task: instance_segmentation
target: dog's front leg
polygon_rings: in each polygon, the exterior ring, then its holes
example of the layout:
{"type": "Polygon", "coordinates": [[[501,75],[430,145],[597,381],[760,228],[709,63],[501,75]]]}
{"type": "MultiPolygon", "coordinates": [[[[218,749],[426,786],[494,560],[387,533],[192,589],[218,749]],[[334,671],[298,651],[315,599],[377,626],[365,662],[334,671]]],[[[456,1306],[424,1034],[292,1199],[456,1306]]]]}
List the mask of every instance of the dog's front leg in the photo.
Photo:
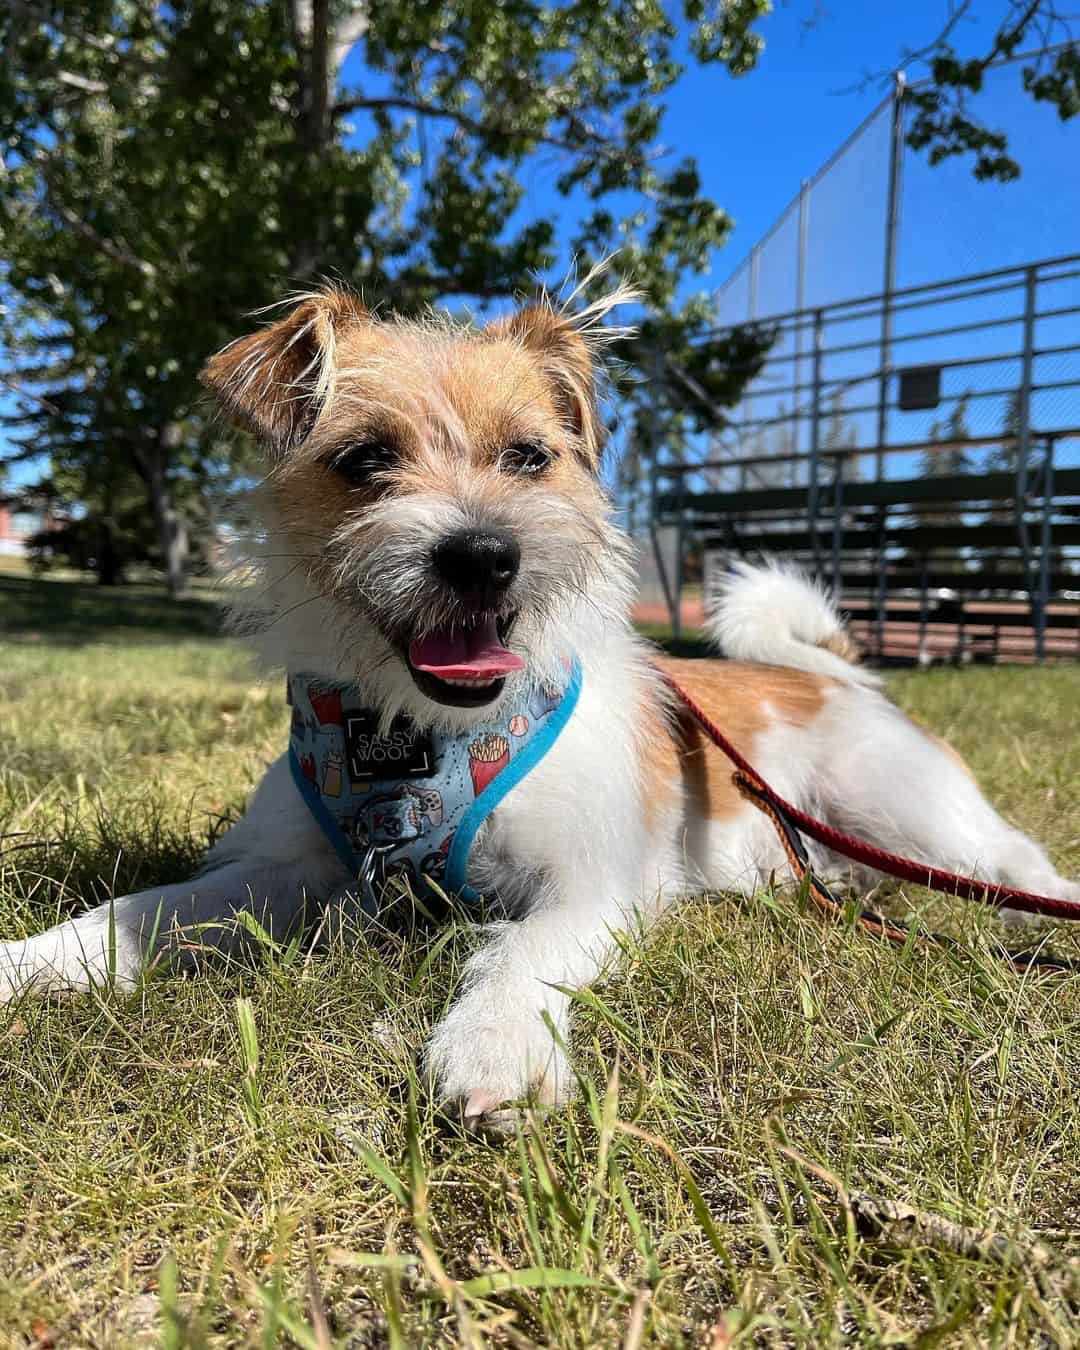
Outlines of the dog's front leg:
{"type": "Polygon", "coordinates": [[[257,791],[245,816],[211,851],[204,871],[188,882],[157,887],[112,900],[26,940],[0,944],[0,1001],[22,991],[43,992],[52,989],[84,990],[111,982],[130,987],[148,961],[165,952],[190,965],[210,951],[230,952],[246,940],[245,929],[235,921],[236,911],[247,910],[277,939],[296,927],[312,897],[329,898],[349,879],[294,787],[284,758],[271,767],[257,791]]]}
{"type": "Polygon", "coordinates": [[[573,1073],[545,1018],[546,1013],[565,1045],[569,1034],[569,998],[555,986],[582,987],[594,979],[614,950],[613,933],[627,924],[640,891],[639,883],[627,877],[578,875],[549,879],[532,910],[523,919],[494,925],[490,939],[467,963],[461,995],[431,1035],[426,1054],[427,1068],[440,1101],[459,1114],[470,1128],[478,1125],[502,1103],[532,1094],[542,1104],[560,1104],[572,1095],[573,1073]]]}

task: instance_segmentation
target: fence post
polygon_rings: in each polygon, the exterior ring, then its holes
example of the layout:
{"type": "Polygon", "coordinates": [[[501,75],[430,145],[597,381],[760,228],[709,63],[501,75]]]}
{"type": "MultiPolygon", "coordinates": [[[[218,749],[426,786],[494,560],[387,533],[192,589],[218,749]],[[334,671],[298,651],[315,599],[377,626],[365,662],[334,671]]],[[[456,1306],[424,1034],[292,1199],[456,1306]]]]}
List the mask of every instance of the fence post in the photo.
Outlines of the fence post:
{"type": "Polygon", "coordinates": [[[673,640],[677,643],[681,638],[681,615],[685,545],[685,500],[686,474],[684,469],[679,475],[676,538],[674,562],[674,575],[672,579],[672,596],[671,611],[673,640]]]}
{"type": "Polygon", "coordinates": [[[812,395],[807,494],[807,511],[816,576],[821,577],[820,544],[817,529],[817,522],[819,498],[819,467],[822,371],[824,329],[824,312],[819,308],[814,313],[812,395]]]}
{"type": "MultiPolygon", "coordinates": [[[[652,353],[652,395],[649,400],[647,413],[643,419],[650,484],[649,529],[657,573],[673,627],[676,621],[675,617],[677,600],[673,590],[673,579],[668,577],[660,539],[659,484],[664,471],[660,461],[660,449],[656,411],[660,388],[660,356],[658,350],[652,353]]],[[[682,500],[680,495],[678,508],[682,510],[682,500]]]]}
{"type": "Polygon", "coordinates": [[[751,249],[750,258],[749,292],[748,299],[749,316],[752,321],[757,318],[759,277],[760,243],[756,243],[751,249]]]}
{"type": "Polygon", "coordinates": [[[1036,575],[1026,514],[1028,487],[1028,474],[1031,438],[1031,389],[1033,377],[1036,309],[1037,303],[1037,267],[1033,265],[1025,269],[1022,366],[1019,394],[1019,423],[1016,450],[1016,485],[1015,518],[1037,643],[1040,622],[1036,575]]]}
{"type": "MultiPolygon", "coordinates": [[[[796,317],[794,323],[794,349],[795,391],[792,402],[795,437],[794,449],[797,454],[802,453],[800,404],[803,367],[804,315],[806,300],[806,274],[810,196],[810,181],[804,178],[800,187],[798,207],[798,240],[796,286],[796,317]]],[[[791,466],[791,485],[797,487],[798,467],[797,462],[791,466]]]]}
{"type": "Polygon", "coordinates": [[[885,457],[884,448],[887,442],[888,428],[888,403],[892,326],[892,298],[896,280],[896,256],[898,237],[904,145],[904,112],[905,78],[903,71],[897,71],[894,77],[885,230],[885,242],[877,432],[876,480],[884,478],[885,457]]]}
{"type": "Polygon", "coordinates": [[[1036,659],[1041,664],[1045,658],[1045,650],[1048,606],[1051,587],[1054,475],[1055,436],[1051,435],[1047,437],[1042,487],[1043,499],[1040,546],[1039,587],[1036,626],[1036,659]]]}

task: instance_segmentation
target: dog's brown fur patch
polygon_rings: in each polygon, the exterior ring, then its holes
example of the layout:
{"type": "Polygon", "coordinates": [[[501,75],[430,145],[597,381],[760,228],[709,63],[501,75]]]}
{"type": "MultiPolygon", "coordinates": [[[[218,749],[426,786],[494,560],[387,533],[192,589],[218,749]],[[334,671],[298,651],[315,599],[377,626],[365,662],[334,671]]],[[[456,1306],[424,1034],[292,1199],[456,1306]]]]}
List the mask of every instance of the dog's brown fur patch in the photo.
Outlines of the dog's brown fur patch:
{"type": "Polygon", "coordinates": [[[639,742],[640,786],[642,814],[646,832],[651,834],[670,809],[678,795],[683,774],[675,709],[668,708],[663,692],[650,686],[638,709],[635,722],[639,742]]]}
{"type": "Polygon", "coordinates": [[[841,630],[820,643],[819,646],[831,652],[850,664],[857,665],[861,664],[862,654],[858,646],[846,630],[841,630]]]}
{"type": "MultiPolygon", "coordinates": [[[[661,658],[657,664],[688,692],[752,765],[758,736],[778,720],[795,727],[806,727],[819,715],[835,682],[820,676],[791,669],[726,661],[702,661],[661,658]]],[[[644,772],[681,776],[697,813],[715,820],[731,818],[746,804],[732,781],[733,766],[719,749],[714,747],[691,717],[680,714],[674,736],[667,734],[671,752],[657,756],[644,772]]]]}

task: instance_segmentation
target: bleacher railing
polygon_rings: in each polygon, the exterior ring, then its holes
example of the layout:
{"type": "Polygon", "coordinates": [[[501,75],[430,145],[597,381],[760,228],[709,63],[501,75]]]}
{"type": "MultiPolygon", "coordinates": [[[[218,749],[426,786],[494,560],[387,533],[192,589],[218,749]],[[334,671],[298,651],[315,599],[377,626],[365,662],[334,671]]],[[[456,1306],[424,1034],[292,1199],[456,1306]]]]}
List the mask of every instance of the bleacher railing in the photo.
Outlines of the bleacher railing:
{"type": "MultiPolygon", "coordinates": [[[[877,512],[874,575],[887,573],[903,547],[943,548],[951,526],[957,557],[976,562],[981,541],[971,527],[977,504],[999,504],[981,543],[1015,552],[1038,619],[1051,593],[1052,559],[1074,548],[1077,508],[1068,504],[1080,466],[1080,254],[1071,254],[773,316],[767,322],[773,342],[730,424],[714,433],[706,453],[690,462],[672,462],[655,446],[650,497],[654,526],[734,538],[750,548],[756,535],[773,547],[787,535],[819,573],[840,586],[848,554],[867,551],[866,509],[877,512]],[[935,509],[949,517],[944,535],[930,533],[935,509]],[[1009,503],[1008,542],[1002,543],[1002,503],[1009,503]]],[[[671,576],[669,598],[673,603],[680,578],[671,576]]]]}

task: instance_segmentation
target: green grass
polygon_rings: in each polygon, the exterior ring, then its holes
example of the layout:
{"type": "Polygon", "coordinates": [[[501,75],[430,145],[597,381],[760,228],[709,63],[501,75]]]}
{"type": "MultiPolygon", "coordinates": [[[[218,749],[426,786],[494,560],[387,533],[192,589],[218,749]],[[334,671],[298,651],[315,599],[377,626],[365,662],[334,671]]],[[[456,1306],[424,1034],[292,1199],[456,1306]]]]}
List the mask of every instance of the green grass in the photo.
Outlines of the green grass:
{"type": "MultiPolygon", "coordinates": [[[[1080,1315],[1065,1263],[1080,1253],[1080,978],[1021,980],[993,958],[996,928],[975,908],[939,902],[932,913],[962,939],[961,952],[902,952],[802,912],[795,897],[763,893],[747,904],[719,896],[687,903],[647,937],[629,936],[613,973],[581,999],[572,1048],[583,1086],[573,1106],[503,1143],[466,1138],[435,1115],[416,1082],[416,1055],[476,937],[468,928],[393,936],[315,956],[292,948],[191,981],[154,976],[133,996],[99,994],[0,1007],[0,1346],[310,1346],[1077,1345],[1080,1315]],[[1043,1274],[952,1250],[937,1238],[910,1247],[862,1235],[832,1182],[1054,1251],[1043,1274]]],[[[19,937],[92,898],[181,876],[241,804],[287,731],[278,682],[259,684],[238,647],[214,636],[213,606],[4,577],[0,584],[0,936],[19,937]]],[[[1061,867],[1080,873],[1080,782],[1075,751],[1080,669],[1065,668],[892,675],[892,696],[960,748],[1003,811],[1045,838],[1061,867]]],[[[1074,935],[1055,933],[1055,946],[1077,953],[1074,935]]]]}

